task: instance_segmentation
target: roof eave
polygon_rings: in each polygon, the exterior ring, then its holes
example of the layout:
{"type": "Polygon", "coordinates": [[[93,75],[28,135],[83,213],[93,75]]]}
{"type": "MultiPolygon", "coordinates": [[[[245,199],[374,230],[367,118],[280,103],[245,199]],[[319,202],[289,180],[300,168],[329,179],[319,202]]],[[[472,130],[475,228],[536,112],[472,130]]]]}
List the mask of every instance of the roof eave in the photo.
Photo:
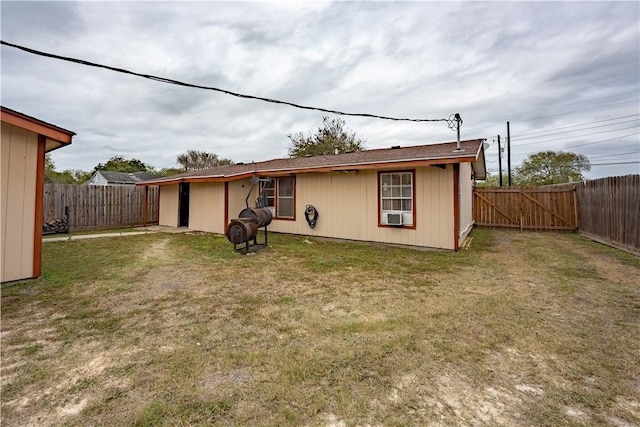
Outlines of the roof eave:
{"type": "Polygon", "coordinates": [[[45,151],[48,152],[67,145],[71,144],[72,138],[76,133],[13,110],[1,105],[1,120],[5,122],[34,132],[38,134],[43,135],[47,138],[45,151]]]}
{"type": "Polygon", "coordinates": [[[330,165],[321,165],[309,167],[293,168],[255,169],[232,174],[224,174],[191,176],[169,177],[165,179],[147,181],[136,183],[139,186],[164,185],[176,184],[182,182],[219,182],[232,181],[249,177],[253,175],[282,175],[306,173],[317,173],[350,170],[385,169],[403,167],[426,166],[436,164],[463,163],[477,161],[479,152],[470,155],[444,156],[436,156],[395,160],[392,161],[386,160],[371,162],[355,162],[330,165]]]}

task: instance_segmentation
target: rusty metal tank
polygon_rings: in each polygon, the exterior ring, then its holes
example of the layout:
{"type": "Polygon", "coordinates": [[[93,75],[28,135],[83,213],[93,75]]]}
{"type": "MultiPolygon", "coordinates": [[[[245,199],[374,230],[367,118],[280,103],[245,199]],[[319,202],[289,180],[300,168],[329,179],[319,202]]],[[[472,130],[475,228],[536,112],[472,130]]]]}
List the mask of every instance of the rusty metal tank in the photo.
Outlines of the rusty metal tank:
{"type": "Polygon", "coordinates": [[[258,227],[266,226],[270,224],[272,220],[272,214],[271,210],[267,207],[261,208],[246,208],[241,211],[238,218],[245,218],[250,219],[256,223],[258,227]]]}
{"type": "Polygon", "coordinates": [[[255,238],[258,230],[258,225],[252,218],[237,218],[236,219],[232,219],[228,225],[225,233],[229,241],[235,245],[245,243],[255,238]]]}

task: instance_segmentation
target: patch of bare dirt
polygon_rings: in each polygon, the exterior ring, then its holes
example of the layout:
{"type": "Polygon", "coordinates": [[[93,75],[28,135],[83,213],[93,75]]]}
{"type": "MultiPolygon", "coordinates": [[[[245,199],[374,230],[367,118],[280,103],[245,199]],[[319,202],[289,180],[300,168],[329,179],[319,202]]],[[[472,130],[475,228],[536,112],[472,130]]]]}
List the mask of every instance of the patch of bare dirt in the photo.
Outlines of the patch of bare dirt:
{"type": "MultiPolygon", "coordinates": [[[[101,350],[100,344],[96,342],[84,343],[78,342],[68,351],[62,359],[49,359],[46,375],[51,377],[50,386],[43,388],[29,387],[22,392],[19,397],[11,400],[3,400],[3,407],[7,410],[22,413],[28,416],[22,420],[22,425],[49,427],[64,424],[65,420],[78,414],[106,388],[115,388],[126,389],[128,384],[108,375],[108,369],[121,364],[131,356],[134,352],[118,350],[101,350]],[[89,387],[93,384],[100,384],[97,388],[89,387]],[[38,408],[37,412],[32,408],[38,408]]],[[[3,382],[11,379],[2,374],[3,382]]],[[[39,358],[46,357],[39,353],[39,358]]]]}
{"type": "Polygon", "coordinates": [[[167,246],[170,240],[171,239],[167,238],[149,246],[141,255],[141,260],[144,261],[151,259],[156,259],[163,260],[168,259],[170,255],[167,250],[167,246]]]}
{"type": "Polygon", "coordinates": [[[28,358],[20,357],[22,354],[36,352],[42,356],[54,354],[59,348],[61,344],[55,330],[47,325],[48,321],[61,317],[62,314],[43,311],[38,305],[32,305],[30,318],[17,321],[13,319],[7,319],[2,321],[2,362],[0,368],[0,374],[4,383],[11,381],[28,362],[28,358]]]}
{"type": "Polygon", "coordinates": [[[598,275],[605,278],[614,283],[621,284],[635,285],[636,290],[640,291],[640,286],[638,286],[638,279],[634,274],[630,274],[630,267],[618,260],[612,257],[604,256],[599,252],[597,253],[592,250],[580,245],[564,240],[559,240],[558,243],[566,250],[574,253],[585,259],[584,265],[590,269],[595,269],[598,275]]]}
{"type": "MultiPolygon", "coordinates": [[[[405,374],[400,377],[386,399],[395,406],[406,406],[414,418],[422,419],[425,425],[438,426],[463,425],[517,425],[518,408],[527,397],[514,388],[496,386],[476,387],[472,380],[457,372],[445,371],[426,378],[423,372],[405,374]]],[[[373,402],[373,407],[384,405],[384,402],[373,402]]]]}

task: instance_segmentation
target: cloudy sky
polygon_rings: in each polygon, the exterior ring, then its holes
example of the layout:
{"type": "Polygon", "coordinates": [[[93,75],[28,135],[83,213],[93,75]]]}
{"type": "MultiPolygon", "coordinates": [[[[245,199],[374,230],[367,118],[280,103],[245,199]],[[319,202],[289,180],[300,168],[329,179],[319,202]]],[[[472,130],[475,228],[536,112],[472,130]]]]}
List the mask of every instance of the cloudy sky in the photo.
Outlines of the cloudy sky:
{"type": "MultiPolygon", "coordinates": [[[[593,165],[588,178],[640,173],[640,5],[636,2],[194,2],[0,2],[2,40],[34,49],[204,86],[334,110],[408,118],[441,119],[458,112],[462,117],[461,138],[486,138],[490,145],[487,151],[487,168],[498,173],[498,134],[505,140],[508,120],[511,126],[513,168],[531,153],[543,150],[567,150],[586,155],[593,165]]],[[[34,55],[3,45],[1,49],[1,99],[2,105],[76,132],[72,146],[53,152],[57,169],[89,169],[115,155],[138,159],[157,168],[176,166],[175,157],[189,149],[211,151],[240,163],[286,157],[290,133],[314,131],[322,122],[323,113],[229,96],[221,93],[177,86],[34,55]]],[[[367,149],[454,141],[456,136],[444,123],[394,122],[369,118],[345,117],[347,126],[365,139],[367,149]]]]}

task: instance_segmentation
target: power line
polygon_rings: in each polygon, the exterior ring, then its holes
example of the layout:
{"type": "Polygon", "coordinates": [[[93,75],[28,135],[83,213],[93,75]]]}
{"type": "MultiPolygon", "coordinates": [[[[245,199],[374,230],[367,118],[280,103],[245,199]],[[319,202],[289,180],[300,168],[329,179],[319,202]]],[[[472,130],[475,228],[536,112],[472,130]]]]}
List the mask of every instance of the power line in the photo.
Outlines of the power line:
{"type": "MultiPolygon", "coordinates": [[[[634,103],[638,103],[639,99],[633,99],[633,100],[610,104],[601,105],[596,107],[592,107],[583,109],[564,112],[554,114],[536,118],[517,120],[515,121],[511,120],[511,123],[523,123],[529,121],[565,115],[568,114],[585,111],[610,107],[622,104],[634,103]]],[[[493,124],[488,126],[472,128],[465,131],[469,133],[480,131],[484,129],[495,129],[497,125],[493,124]]],[[[479,121],[474,123],[496,122],[504,119],[502,117],[497,119],[490,119],[479,121]]],[[[439,137],[445,134],[431,134],[430,137],[439,137]]],[[[527,112],[523,113],[515,113],[516,116],[520,116],[529,113],[527,112]]],[[[630,93],[634,93],[637,91],[629,92],[630,93]]],[[[563,104],[566,105],[572,105],[570,104],[563,104]]],[[[538,111],[544,111],[542,110],[535,110],[538,111]]],[[[615,119],[623,118],[619,117],[615,119]]]]}
{"type": "MultiPolygon", "coordinates": [[[[589,99],[570,103],[555,105],[555,106],[542,109],[527,111],[514,114],[517,115],[522,115],[555,109],[561,107],[579,104],[588,102],[592,102],[605,99],[618,97],[625,96],[631,94],[638,94],[640,91],[639,89],[623,93],[602,97],[589,99]]],[[[494,119],[489,119],[481,121],[474,122],[478,124],[488,122],[504,121],[509,120],[509,118],[513,115],[507,116],[494,119]]],[[[476,128],[472,129],[473,131],[478,130],[494,127],[493,125],[480,128],[476,128]]],[[[601,107],[606,107],[618,104],[608,104],[601,107]]],[[[565,113],[559,113],[555,115],[561,115],[565,113]]],[[[582,110],[577,110],[575,112],[584,111],[582,110]]],[[[526,122],[528,120],[521,120],[526,122]]],[[[638,101],[634,99],[633,101],[638,101]]],[[[592,109],[588,108],[587,110],[592,109]]]]}
{"type": "Polygon", "coordinates": [[[627,161],[625,162],[621,162],[601,163],[592,163],[589,165],[594,166],[606,166],[613,165],[632,164],[640,164],[640,161],[627,161]]]}
{"type": "Polygon", "coordinates": [[[605,140],[598,141],[581,144],[575,145],[570,145],[563,148],[574,148],[584,146],[592,145],[596,144],[613,140],[618,140],[616,139],[624,138],[635,135],[638,135],[640,132],[635,132],[630,134],[619,136],[605,140]]]}
{"type": "Polygon", "coordinates": [[[638,151],[635,151],[631,152],[622,153],[603,155],[593,156],[589,156],[590,159],[600,158],[609,157],[613,157],[626,155],[635,154],[640,154],[640,152],[638,151]]]}
{"type": "Polygon", "coordinates": [[[129,70],[96,63],[75,58],[58,55],[37,50],[0,40],[1,44],[21,50],[25,52],[40,56],[74,63],[87,66],[105,69],[116,72],[135,76],[164,83],[193,88],[214,91],[245,99],[251,99],[271,103],[285,105],[300,109],[313,110],[338,115],[364,117],[396,121],[425,122],[447,122],[451,125],[452,119],[428,119],[400,118],[364,113],[351,113],[318,107],[308,106],[285,101],[239,93],[211,86],[206,86],[189,83],[163,77],[140,73],[129,70]]]}
{"type": "MultiPolygon", "coordinates": [[[[630,134],[618,136],[616,137],[598,141],[581,144],[575,145],[571,145],[563,147],[560,149],[573,148],[584,146],[597,144],[614,140],[618,140],[622,138],[624,138],[635,135],[638,135],[640,132],[635,132],[630,134]]],[[[514,153],[515,155],[524,156],[529,154],[533,154],[539,152],[537,151],[533,151],[535,152],[530,152],[518,154],[519,153],[514,153]]]]}
{"type": "Polygon", "coordinates": [[[601,120],[584,123],[556,128],[549,129],[527,133],[525,134],[521,134],[517,136],[519,138],[523,136],[527,136],[535,134],[548,132],[558,130],[570,128],[587,125],[604,122],[622,119],[632,117],[640,116],[640,114],[629,115],[601,120]]]}
{"type": "Polygon", "coordinates": [[[564,114],[568,114],[592,110],[613,106],[631,103],[638,103],[638,99],[632,99],[634,100],[620,102],[616,103],[599,106],[582,109],[578,110],[568,111],[560,113],[544,116],[514,121],[514,123],[518,123],[543,119],[553,117],[564,114]]]}
{"type": "MultiPolygon", "coordinates": [[[[582,138],[594,135],[619,131],[637,128],[639,127],[638,125],[623,128],[608,130],[597,132],[592,132],[588,134],[584,135],[568,136],[557,138],[553,138],[548,140],[528,142],[527,143],[517,144],[517,148],[518,147],[535,144],[540,144],[549,142],[553,142],[561,140],[569,139],[582,138]]],[[[552,136],[550,135],[544,135],[547,136],[552,136]]]]}
{"type": "MultiPolygon", "coordinates": [[[[640,92],[640,88],[635,90],[618,94],[595,98],[563,104],[555,105],[557,106],[534,110],[520,113],[518,114],[523,114],[534,113],[554,109],[559,107],[563,107],[589,102],[594,102],[594,101],[623,96],[631,94],[636,94],[640,92]]],[[[508,117],[504,117],[503,120],[509,119],[508,117]]]]}
{"type": "MultiPolygon", "coordinates": [[[[512,137],[512,142],[517,141],[534,139],[538,138],[542,138],[556,135],[569,133],[598,128],[617,125],[622,124],[634,122],[638,122],[640,119],[634,119],[632,120],[623,121],[614,123],[602,124],[594,126],[581,128],[579,129],[567,130],[559,132],[555,132],[542,135],[532,136],[521,138],[520,136],[516,137],[512,137]]],[[[519,145],[524,145],[523,143],[519,145]]]]}

